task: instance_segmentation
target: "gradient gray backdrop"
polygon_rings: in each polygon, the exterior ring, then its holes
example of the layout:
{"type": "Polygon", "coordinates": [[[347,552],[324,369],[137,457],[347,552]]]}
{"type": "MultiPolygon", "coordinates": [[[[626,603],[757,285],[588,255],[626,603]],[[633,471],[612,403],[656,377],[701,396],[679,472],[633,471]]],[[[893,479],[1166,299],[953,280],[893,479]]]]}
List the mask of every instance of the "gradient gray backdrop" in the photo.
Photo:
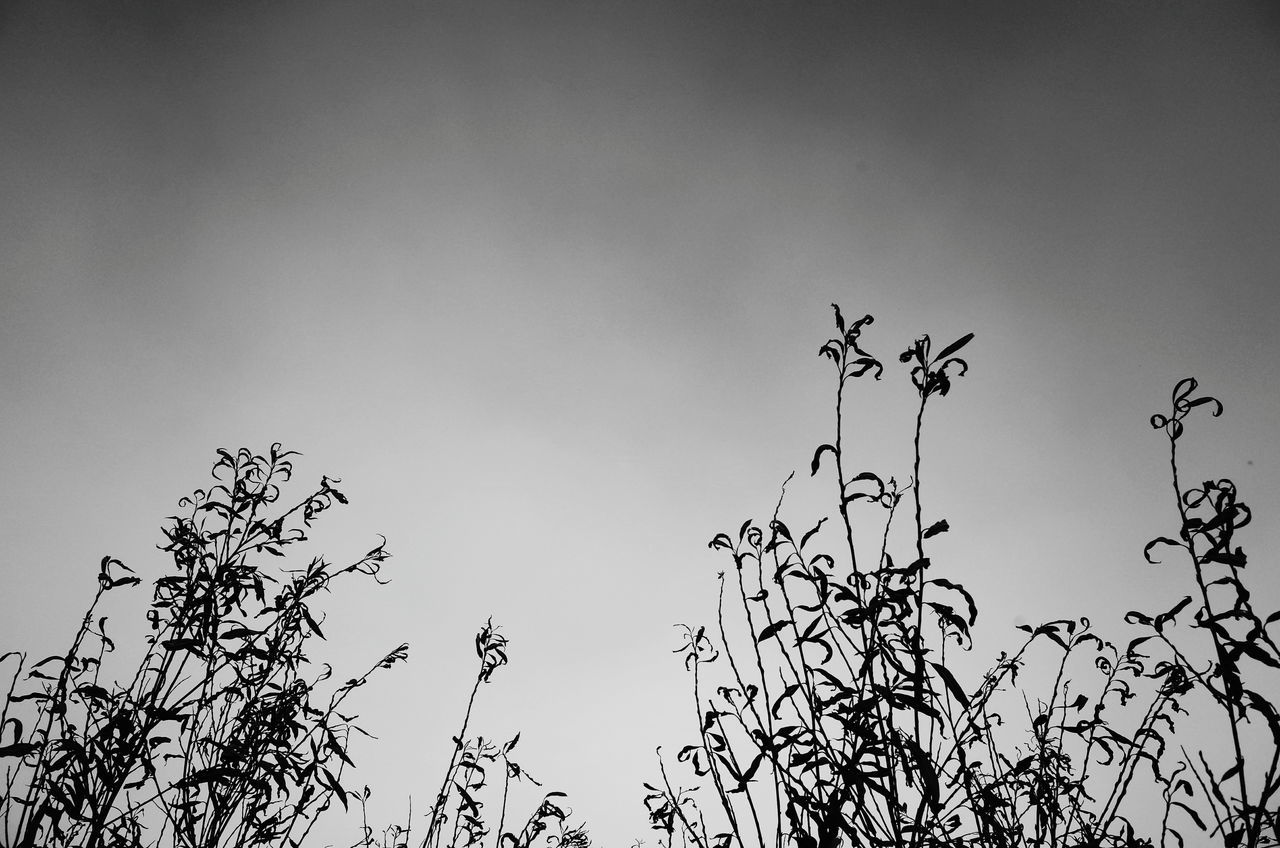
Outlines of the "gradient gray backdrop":
{"type": "MultiPolygon", "coordinates": [[[[719,561],[704,542],[750,516],[767,517],[782,479],[831,436],[832,371],[815,353],[831,329],[829,302],[878,316],[866,339],[895,377],[869,394],[855,431],[866,467],[906,478],[910,397],[895,356],[920,331],[945,342],[972,329],[971,372],[930,419],[931,509],[953,525],[934,557],[984,599],[979,652],[1011,643],[1013,623],[1085,613],[1119,639],[1125,609],[1165,607],[1181,594],[1175,572],[1142,564],[1145,539],[1175,530],[1162,439],[1145,424],[1178,378],[1193,374],[1228,406],[1224,419],[1192,428],[1187,478],[1232,475],[1261,518],[1248,534],[1264,601],[1276,601],[1279,515],[1280,20],[1274,4],[1040,3],[204,3],[116,2],[0,4],[0,577],[0,647],[46,652],[70,636],[103,553],[118,555],[150,579],[163,569],[157,527],[179,496],[203,482],[216,447],[295,447],[303,479],[340,475],[354,504],[318,525],[319,548],[341,560],[388,536],[393,586],[334,596],[325,657],[351,672],[404,639],[413,658],[362,693],[365,724],[382,738],[353,750],[382,821],[400,816],[408,793],[427,808],[473,673],[472,632],[491,614],[512,640],[512,663],[485,689],[475,728],[501,739],[522,728],[521,761],[550,788],[564,789],[603,845],[647,839],[639,782],[654,777],[654,746],[677,750],[694,731],[672,623],[710,621],[719,561]]],[[[831,480],[797,483],[793,519],[803,525],[831,480]]],[[[357,821],[333,819],[327,836],[352,841],[357,821]]],[[[117,627],[145,600],[116,598],[117,627]]]]}

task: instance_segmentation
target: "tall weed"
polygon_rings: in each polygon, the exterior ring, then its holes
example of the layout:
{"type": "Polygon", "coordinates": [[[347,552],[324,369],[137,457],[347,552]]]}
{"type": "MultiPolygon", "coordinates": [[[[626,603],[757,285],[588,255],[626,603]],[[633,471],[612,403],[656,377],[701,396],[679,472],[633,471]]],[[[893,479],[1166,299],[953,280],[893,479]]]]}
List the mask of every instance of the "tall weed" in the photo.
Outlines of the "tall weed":
{"type": "Polygon", "coordinates": [[[376,671],[406,659],[407,645],[397,646],[358,676],[331,685],[329,667],[316,668],[307,655],[309,639],[325,637],[316,601],[335,581],[360,576],[376,580],[388,554],[381,543],[349,565],[337,567],[318,557],[299,567],[271,568],[293,546],[306,540],[313,520],[346,498],[329,477],[299,501],[282,505],[280,492],[293,475],[293,455],[276,444],[265,455],[219,450],[211,486],[184,497],[164,530],[172,571],[155,581],[148,617],[147,650],[130,680],[102,679],[102,658],[115,648],[96,609],[107,592],[142,582],[118,559],[101,560],[96,594],[67,650],[30,663],[24,654],[4,654],[14,666],[0,719],[8,742],[0,749],[5,781],[0,806],[5,843],[12,846],[85,845],[259,846],[300,842],[332,800],[349,803],[342,773],[351,765],[347,744],[360,729],[344,711],[346,699],[376,671]]]}
{"type": "MultiPolygon", "coordinates": [[[[319,816],[335,804],[364,807],[371,791],[352,789],[350,743],[362,730],[346,702],[375,673],[407,659],[408,645],[400,644],[359,675],[334,683],[331,668],[310,659],[311,640],[325,638],[321,599],[339,581],[363,577],[380,583],[386,540],[352,563],[336,566],[319,557],[294,565],[290,548],[306,541],[314,520],[347,499],[328,477],[303,497],[286,503],[281,494],[293,476],[293,453],[276,444],[265,454],[219,450],[211,486],[184,497],[163,530],[172,569],[154,582],[144,654],[132,674],[120,681],[103,674],[103,661],[115,648],[99,610],[107,593],[143,582],[127,565],[109,556],[100,561],[94,598],[66,649],[33,662],[21,651],[4,653],[8,684],[0,714],[0,844],[14,848],[69,846],[92,848],[296,846],[308,842],[319,816]]],[[[494,848],[529,848],[539,837],[577,848],[588,845],[584,829],[568,827],[560,793],[549,793],[514,833],[506,829],[506,789],[527,775],[509,756],[516,739],[500,746],[466,735],[477,691],[507,659],[505,637],[489,622],[475,638],[480,667],[441,787],[428,811],[423,848],[476,846],[489,832],[477,797],[488,765],[500,764],[505,774],[494,848]]],[[[374,831],[365,820],[359,845],[409,846],[413,811],[406,822],[374,831]]]]}
{"type": "Polygon", "coordinates": [[[1180,527],[1177,537],[1159,538],[1146,548],[1179,547],[1193,569],[1199,591],[1158,614],[1130,613],[1127,620],[1146,631],[1121,648],[1096,633],[1087,618],[1023,626],[1024,639],[975,679],[961,673],[954,652],[969,649],[978,603],[961,581],[930,556],[931,540],[950,529],[921,495],[925,416],[969,368],[961,355],[972,333],[940,347],[923,335],[899,356],[916,391],[911,472],[906,483],[853,467],[843,438],[855,383],[883,375],[883,363],[863,347],[871,315],[848,324],[836,306],[836,335],[819,350],[836,368],[834,440],[817,448],[809,471],[833,474],[832,512],[795,532],[781,517],[782,500],[764,525],[747,520],[735,534],[718,533],[709,545],[727,556],[714,629],[683,627],[680,653],[691,678],[698,736],[675,755],[700,783],[690,788],[673,781],[660,751],[658,780],[645,784],[647,810],[664,846],[834,848],[838,846],[1181,846],[1190,836],[1230,847],[1279,845],[1280,716],[1266,695],[1280,659],[1270,628],[1280,615],[1257,612],[1242,577],[1246,559],[1233,537],[1250,516],[1227,479],[1182,489],[1176,453],[1188,412],[1201,406],[1220,412],[1217,400],[1195,396],[1195,380],[1184,380],[1175,388],[1171,413],[1151,419],[1168,436],[1180,527]],[[1025,671],[1032,664],[1051,671],[1047,692],[1028,692],[1025,671]],[[1214,719],[1229,741],[1225,758],[1215,756],[1204,729],[1214,719]],[[893,530],[905,521],[907,544],[896,548],[893,530]],[[1199,727],[1186,734],[1192,704],[1199,727]]]}

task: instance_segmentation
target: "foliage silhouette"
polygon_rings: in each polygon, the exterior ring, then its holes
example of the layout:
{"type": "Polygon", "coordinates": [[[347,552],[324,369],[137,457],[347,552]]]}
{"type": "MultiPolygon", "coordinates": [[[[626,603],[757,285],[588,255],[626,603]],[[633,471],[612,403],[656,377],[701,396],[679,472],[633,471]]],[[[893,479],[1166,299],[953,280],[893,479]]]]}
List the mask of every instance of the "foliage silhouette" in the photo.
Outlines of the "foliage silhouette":
{"type": "Polygon", "coordinates": [[[520,734],[500,745],[481,736],[467,737],[472,712],[481,684],[490,682],[493,673],[508,662],[507,640],[489,620],[475,636],[475,649],[480,662],[459,732],[452,737],[454,747],[428,817],[426,835],[419,841],[413,836],[412,802],[404,825],[392,824],[377,831],[368,824],[365,802],[371,795],[367,786],[360,797],[363,820],[362,837],[356,844],[357,848],[404,848],[415,845],[425,848],[469,848],[482,845],[492,835],[494,848],[531,848],[541,839],[551,848],[590,848],[591,841],[584,826],[568,824],[571,812],[564,807],[565,792],[548,791],[517,831],[505,829],[513,784],[524,781],[536,787],[543,786],[510,756],[519,741],[520,734]],[[489,786],[489,768],[501,768],[502,781],[497,829],[491,828],[483,812],[483,793],[489,786]],[[449,810],[454,812],[451,826],[449,810]]]}
{"type": "MultiPolygon", "coordinates": [[[[399,645],[358,676],[330,685],[331,670],[308,659],[308,639],[325,637],[318,600],[336,581],[364,576],[380,583],[386,540],[353,563],[337,568],[318,556],[300,567],[284,567],[290,546],[306,541],[314,519],[346,498],[330,478],[288,507],[281,503],[282,489],[293,475],[293,453],[275,443],[265,455],[219,450],[212,485],[178,501],[182,514],[169,518],[161,548],[172,557],[173,569],[154,583],[145,652],[130,680],[118,682],[103,677],[103,657],[116,648],[97,609],[107,592],[142,583],[129,567],[109,556],[101,560],[93,599],[67,650],[32,663],[19,651],[0,656],[12,669],[0,717],[0,769],[5,779],[0,804],[0,840],[14,848],[41,846],[181,846],[185,848],[300,845],[335,799],[346,809],[354,799],[363,807],[371,792],[350,789],[347,770],[354,765],[347,746],[361,730],[345,701],[376,672],[407,659],[408,645],[399,645]]],[[[474,846],[487,832],[474,793],[482,786],[483,764],[501,759],[509,781],[525,775],[509,756],[516,739],[497,749],[482,739],[468,740],[465,720],[433,807],[423,848],[474,846]],[[448,803],[462,798],[449,839],[444,837],[448,803]]],[[[495,847],[528,848],[540,833],[585,848],[585,830],[563,827],[566,815],[551,792],[517,835],[504,832],[500,819],[495,847]]],[[[506,639],[489,622],[475,639],[481,665],[472,695],[506,660],[506,639]]],[[[385,845],[406,845],[412,821],[382,831],[385,845]]],[[[366,823],[359,845],[374,845],[374,832],[366,823]]]]}
{"type": "Polygon", "coordinates": [[[67,652],[28,665],[24,655],[5,654],[16,663],[1,720],[14,739],[0,754],[15,761],[5,767],[4,834],[7,845],[268,845],[299,841],[335,798],[346,806],[349,792],[341,782],[351,735],[361,730],[341,709],[348,696],[380,668],[387,668],[408,656],[405,644],[393,649],[365,673],[322,692],[330,669],[316,671],[306,656],[307,639],[324,636],[315,600],[335,580],[357,574],[376,579],[388,555],[381,543],[353,564],[338,568],[317,557],[301,568],[274,571],[263,566],[306,538],[313,520],[346,497],[325,477],[317,489],[285,509],[279,506],[281,488],[293,476],[292,456],[277,444],[265,455],[219,450],[210,489],[199,489],[178,503],[183,513],[168,520],[163,548],[172,558],[174,570],[154,583],[146,651],[131,680],[121,683],[100,679],[103,656],[115,648],[95,610],[106,592],[142,582],[119,559],[102,559],[96,594],[67,652]],[[17,694],[22,671],[36,689],[17,694]]]}
{"type": "MultiPolygon", "coordinates": [[[[1150,419],[1168,440],[1178,528],[1145,546],[1146,560],[1184,559],[1194,591],[1155,612],[1132,611],[1124,618],[1138,635],[1109,642],[1084,617],[1023,626],[1021,642],[974,676],[954,653],[969,650],[979,608],[973,594],[930,556],[931,540],[952,528],[926,508],[921,486],[926,413],[966,374],[970,333],[938,349],[923,335],[899,356],[917,394],[909,482],[852,467],[844,435],[853,386],[886,370],[863,345],[870,315],[849,323],[836,307],[837,335],[819,349],[837,370],[833,440],[816,448],[809,473],[834,476],[833,510],[796,534],[781,517],[786,485],[769,521],[718,534],[709,543],[733,565],[722,574],[715,628],[681,627],[680,653],[691,678],[698,736],[675,756],[702,783],[689,789],[673,781],[660,752],[658,780],[645,784],[649,819],[665,848],[963,846],[1095,848],[1205,844],[1253,848],[1280,845],[1280,650],[1272,632],[1280,613],[1259,611],[1244,579],[1248,559],[1235,536],[1252,518],[1230,479],[1183,486],[1178,453],[1193,409],[1221,415],[1222,405],[1187,378],[1174,387],[1170,410],[1150,419]]],[[[341,568],[318,557],[291,567],[289,547],[306,541],[313,521],[346,498],[328,477],[298,501],[281,502],[295,455],[276,444],[265,455],[219,450],[211,486],[182,499],[163,531],[173,569],[154,582],[144,656],[127,681],[104,676],[103,659],[115,648],[99,610],[106,593],[143,582],[118,559],[101,560],[93,599],[66,651],[32,662],[19,651],[0,655],[11,670],[0,718],[0,838],[7,847],[296,846],[307,841],[320,815],[335,804],[360,807],[363,825],[355,848],[590,847],[586,829],[572,825],[562,792],[546,792],[512,757],[520,734],[502,744],[469,733],[478,692],[508,660],[508,640],[490,620],[476,634],[477,670],[450,756],[418,835],[411,805],[403,825],[369,826],[369,789],[350,786],[351,740],[362,731],[346,701],[378,671],[408,658],[402,643],[358,676],[333,684],[330,669],[308,658],[308,639],[325,639],[319,601],[337,579],[380,578],[386,542],[341,568]],[[524,817],[508,816],[514,789],[521,782],[536,788],[542,800],[524,817]]]]}
{"type": "Polygon", "coordinates": [[[659,748],[659,780],[644,785],[650,821],[664,846],[834,848],[838,846],[1180,846],[1191,836],[1230,848],[1280,845],[1280,715],[1264,692],[1275,687],[1280,652],[1269,629],[1280,617],[1256,612],[1242,577],[1246,559],[1233,536],[1251,517],[1228,479],[1181,488],[1177,452],[1188,412],[1203,405],[1219,415],[1217,400],[1196,396],[1197,382],[1183,379],[1173,392],[1171,413],[1150,419],[1169,439],[1180,530],[1146,548],[1179,547],[1192,565],[1199,592],[1156,615],[1131,612],[1126,619],[1145,631],[1122,649],[1095,633],[1087,617],[1023,627],[1024,641],[976,679],[965,679],[953,652],[968,649],[978,607],[973,596],[929,557],[930,539],[951,529],[945,519],[926,519],[920,476],[925,414],[969,368],[960,355],[972,333],[936,350],[925,335],[900,354],[918,396],[913,432],[913,465],[908,484],[851,467],[843,437],[853,381],[883,376],[884,366],[862,346],[871,315],[848,324],[835,306],[836,335],[819,349],[836,366],[835,433],[812,457],[811,474],[834,467],[833,516],[823,516],[798,535],[780,518],[782,498],[766,525],[745,521],[736,534],[719,533],[709,543],[733,564],[722,574],[715,632],[683,625],[679,653],[691,675],[698,733],[676,756],[703,784],[693,788],[673,784],[659,748]],[[1191,713],[1206,722],[1215,711],[1230,742],[1229,759],[1215,763],[1202,734],[1197,748],[1179,729],[1191,713]],[[1018,678],[1032,662],[1053,671],[1047,693],[1033,698],[1018,678]],[[890,539],[905,510],[910,548],[895,558],[890,539]],[[731,638],[729,618],[745,629],[745,638],[731,638]],[[1157,814],[1137,820],[1144,803],[1157,814]]]}

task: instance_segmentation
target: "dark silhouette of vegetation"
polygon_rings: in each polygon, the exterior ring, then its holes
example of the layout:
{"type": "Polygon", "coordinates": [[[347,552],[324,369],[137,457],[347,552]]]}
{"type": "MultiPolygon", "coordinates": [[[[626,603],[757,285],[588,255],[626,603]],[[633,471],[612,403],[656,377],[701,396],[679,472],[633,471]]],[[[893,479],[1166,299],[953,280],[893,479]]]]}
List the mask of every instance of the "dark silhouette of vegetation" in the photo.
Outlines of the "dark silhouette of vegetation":
{"type": "MultiPolygon", "coordinates": [[[[389,555],[381,543],[355,562],[338,568],[317,556],[302,566],[284,567],[290,547],[306,540],[313,520],[346,498],[326,476],[308,495],[285,507],[280,495],[293,474],[292,456],[276,443],[266,455],[220,450],[213,471],[214,484],[180,500],[181,515],[168,519],[161,548],[172,557],[173,569],[154,583],[145,653],[131,676],[121,681],[103,677],[103,659],[116,648],[97,609],[107,592],[142,583],[129,567],[109,556],[101,561],[93,599],[67,650],[32,663],[22,652],[5,652],[0,661],[13,666],[0,717],[0,766],[4,781],[0,805],[0,838],[7,847],[82,846],[89,848],[292,846],[304,843],[320,815],[334,803],[366,802],[370,793],[349,788],[350,742],[361,730],[345,702],[377,672],[407,659],[408,645],[397,646],[360,675],[333,685],[330,669],[308,659],[308,639],[325,639],[318,600],[335,582],[361,576],[380,582],[380,570],[389,555]]],[[[489,622],[475,638],[481,667],[442,783],[429,812],[423,848],[476,846],[488,833],[476,795],[483,786],[484,765],[501,761],[506,776],[495,848],[527,848],[543,833],[572,848],[585,848],[585,830],[565,827],[567,814],[550,792],[518,832],[505,832],[506,788],[525,774],[510,757],[516,738],[501,747],[465,736],[477,690],[507,659],[505,638],[489,622]]],[[[359,845],[409,846],[412,814],[404,826],[387,827],[378,835],[366,824],[359,845]]]]}
{"type": "MultiPolygon", "coordinates": [[[[459,732],[452,737],[454,747],[429,814],[426,835],[419,841],[413,835],[413,818],[411,805],[405,825],[393,824],[376,833],[364,815],[363,836],[357,844],[361,848],[406,848],[415,844],[421,848],[468,848],[482,845],[493,835],[495,848],[530,848],[541,839],[551,848],[590,848],[591,841],[584,826],[568,824],[570,813],[564,805],[565,792],[547,792],[518,830],[507,830],[509,804],[513,784],[522,781],[541,787],[511,756],[521,734],[500,745],[481,736],[468,737],[472,711],[481,684],[489,682],[494,671],[507,663],[507,639],[489,622],[476,634],[475,647],[480,662],[459,732]],[[502,776],[498,821],[494,830],[485,818],[483,793],[489,786],[489,769],[499,769],[502,776]],[[451,824],[449,810],[454,810],[451,824]]],[[[360,799],[363,816],[370,791],[366,788],[360,799]]]]}
{"type": "Polygon", "coordinates": [[[930,539],[951,529],[922,496],[922,446],[926,413],[969,367],[959,355],[973,334],[936,349],[925,335],[901,354],[919,398],[913,429],[913,466],[907,484],[856,468],[843,437],[855,380],[881,377],[885,367],[862,346],[871,315],[848,324],[836,307],[837,335],[819,349],[837,368],[834,439],[815,452],[810,471],[834,470],[833,512],[796,533],[780,518],[782,499],[767,525],[745,522],[734,536],[721,532],[709,543],[732,561],[721,587],[716,629],[684,627],[680,652],[691,675],[698,735],[676,755],[702,781],[697,789],[674,784],[659,750],[660,779],[646,785],[649,816],[664,846],[834,848],[838,846],[1181,846],[1187,841],[1253,848],[1280,844],[1280,715],[1264,692],[1275,691],[1280,654],[1270,629],[1280,614],[1257,612],[1242,577],[1247,557],[1233,539],[1251,516],[1229,479],[1182,488],[1177,453],[1187,415],[1199,406],[1220,414],[1219,401],[1196,395],[1197,382],[1183,379],[1173,391],[1172,411],[1150,420],[1169,440],[1179,525],[1177,535],[1154,540],[1145,553],[1170,546],[1192,567],[1198,591],[1157,614],[1131,612],[1126,619],[1143,631],[1122,648],[1096,634],[1087,618],[1023,626],[1024,640],[976,679],[964,679],[954,652],[968,649],[978,604],[964,586],[929,556],[930,539]],[[1050,669],[1046,692],[1027,691],[1027,668],[1050,669]],[[905,520],[906,552],[894,553],[905,520]],[[1216,730],[1229,740],[1225,751],[1213,741],[1216,730]]]}
{"type": "MultiPolygon", "coordinates": [[[[1112,643],[1084,617],[1024,626],[1020,644],[975,676],[955,653],[969,650],[979,608],[970,591],[930,555],[931,540],[951,529],[921,495],[926,414],[969,369],[961,355],[972,333],[939,348],[924,335],[899,356],[917,393],[909,482],[858,469],[844,437],[854,384],[886,369],[863,345],[870,315],[848,324],[836,308],[837,335],[819,349],[837,368],[834,437],[815,451],[809,472],[834,476],[833,511],[795,532],[781,518],[786,486],[770,520],[716,535],[709,545],[728,556],[714,629],[684,627],[678,651],[691,675],[698,737],[675,756],[701,783],[689,789],[673,781],[664,759],[644,801],[663,848],[854,848],[959,846],[1095,848],[1205,844],[1253,848],[1280,845],[1280,650],[1271,631],[1280,613],[1259,611],[1244,580],[1247,559],[1235,536],[1252,518],[1230,479],[1183,486],[1178,453],[1189,414],[1199,407],[1219,416],[1223,407],[1186,378],[1173,390],[1171,410],[1150,419],[1168,440],[1178,529],[1146,546],[1147,560],[1181,559],[1196,590],[1157,612],[1129,612],[1136,636],[1112,643]]],[[[99,609],[106,593],[143,582],[117,558],[102,559],[93,600],[66,650],[33,662],[17,651],[0,657],[12,670],[0,717],[0,838],[6,847],[301,846],[334,802],[364,815],[355,848],[589,848],[587,831],[570,823],[561,792],[546,792],[512,757],[520,734],[502,744],[469,733],[479,691],[508,660],[506,637],[489,621],[476,634],[477,671],[444,773],[424,815],[380,828],[367,822],[368,788],[351,788],[351,742],[362,731],[347,701],[374,673],[407,659],[408,645],[398,645],[358,676],[334,683],[329,668],[308,658],[309,639],[325,639],[319,600],[339,580],[379,577],[388,555],[382,543],[340,568],[319,557],[291,566],[291,547],[307,540],[314,519],[346,499],[329,477],[298,501],[281,502],[295,455],[276,444],[265,455],[219,450],[211,486],[185,498],[163,531],[172,569],[154,582],[144,654],[131,676],[104,674],[104,659],[115,647],[99,609]],[[542,799],[526,817],[509,815],[515,786],[533,786],[542,799]]]]}

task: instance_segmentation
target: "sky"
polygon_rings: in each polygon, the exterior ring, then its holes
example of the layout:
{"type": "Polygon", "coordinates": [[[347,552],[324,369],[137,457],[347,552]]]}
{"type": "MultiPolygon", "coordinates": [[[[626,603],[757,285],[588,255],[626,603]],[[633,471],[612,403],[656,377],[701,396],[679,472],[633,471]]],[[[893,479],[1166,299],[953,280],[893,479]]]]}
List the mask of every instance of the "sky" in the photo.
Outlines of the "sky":
{"type": "MultiPolygon", "coordinates": [[[[491,615],[511,640],[511,662],[483,690],[473,728],[501,740],[521,729],[521,763],[550,788],[562,789],[603,846],[648,839],[640,783],[656,776],[655,747],[676,751],[696,732],[673,624],[712,622],[720,560],[705,544],[715,533],[770,514],[784,478],[799,471],[782,516],[811,525],[833,482],[805,477],[813,448],[832,437],[833,372],[815,353],[833,330],[830,304],[877,318],[864,340],[890,367],[883,383],[863,387],[851,434],[864,467],[908,478],[912,395],[896,355],[923,332],[943,343],[971,331],[970,372],[930,413],[924,438],[930,509],[952,525],[933,556],[980,598],[978,653],[1013,644],[1013,624],[1081,614],[1125,639],[1124,610],[1163,608],[1179,597],[1177,574],[1142,562],[1143,543],[1176,530],[1164,442],[1147,424],[1179,377],[1194,376],[1227,407],[1223,418],[1194,425],[1185,443],[1189,478],[1233,477],[1258,518],[1241,541],[1255,552],[1257,597],[1280,599],[1265,552],[1280,549],[1280,340],[1280,19],[1272,4],[687,2],[129,3],[9,2],[0,8],[0,535],[0,646],[38,651],[69,638],[90,595],[99,558],[112,553],[150,579],[165,573],[158,528],[181,496],[204,483],[218,447],[296,448],[300,483],[339,476],[352,504],[316,525],[316,548],[339,562],[388,537],[390,586],[335,593],[322,656],[354,672],[405,640],[412,657],[362,693],[363,724],[380,737],[352,752],[385,820],[434,792],[474,674],[473,634],[491,615]]],[[[138,591],[112,611],[124,631],[146,601],[138,591]]],[[[332,821],[336,845],[357,823],[332,821]]]]}

